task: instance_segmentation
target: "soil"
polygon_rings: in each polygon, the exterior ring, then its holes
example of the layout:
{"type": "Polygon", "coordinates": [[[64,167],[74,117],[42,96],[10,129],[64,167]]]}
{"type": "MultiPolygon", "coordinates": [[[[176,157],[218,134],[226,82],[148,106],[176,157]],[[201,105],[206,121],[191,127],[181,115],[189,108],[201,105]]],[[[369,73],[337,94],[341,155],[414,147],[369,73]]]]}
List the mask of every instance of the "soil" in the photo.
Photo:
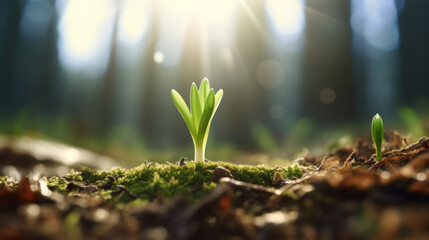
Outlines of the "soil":
{"type": "MultiPolygon", "coordinates": [[[[413,143],[392,131],[388,131],[384,142],[382,160],[376,161],[372,143],[361,139],[356,140],[356,145],[339,149],[322,156],[309,156],[295,160],[290,167],[254,167],[215,162],[196,163],[180,161],[176,164],[159,164],[147,163],[130,170],[117,169],[97,171],[89,169],[49,178],[29,173],[29,177],[17,181],[9,177],[0,177],[0,239],[207,239],[429,239],[429,137],[424,137],[413,143]]],[[[0,151],[1,162],[19,166],[18,159],[24,158],[26,165],[34,166],[31,161],[41,161],[30,154],[23,155],[12,148],[3,147],[0,151]]]]}

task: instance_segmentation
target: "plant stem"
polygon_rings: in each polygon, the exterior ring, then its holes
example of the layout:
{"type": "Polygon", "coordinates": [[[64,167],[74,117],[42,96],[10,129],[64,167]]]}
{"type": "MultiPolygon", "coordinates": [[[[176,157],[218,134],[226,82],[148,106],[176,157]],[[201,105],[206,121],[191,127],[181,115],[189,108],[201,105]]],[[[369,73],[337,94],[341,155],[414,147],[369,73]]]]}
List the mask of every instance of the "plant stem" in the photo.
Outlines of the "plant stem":
{"type": "Polygon", "coordinates": [[[382,156],[381,148],[382,147],[376,149],[376,159],[379,160],[383,157],[382,156]]]}
{"type": "Polygon", "coordinates": [[[195,147],[194,160],[197,162],[204,162],[205,158],[205,148],[203,147],[195,147]]]}

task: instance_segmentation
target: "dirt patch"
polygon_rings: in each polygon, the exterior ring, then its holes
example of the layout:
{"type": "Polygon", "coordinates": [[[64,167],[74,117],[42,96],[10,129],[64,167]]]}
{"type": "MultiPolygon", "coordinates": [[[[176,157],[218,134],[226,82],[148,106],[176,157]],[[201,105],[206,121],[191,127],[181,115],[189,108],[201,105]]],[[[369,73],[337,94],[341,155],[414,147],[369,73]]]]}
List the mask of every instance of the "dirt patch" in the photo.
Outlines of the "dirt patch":
{"type": "Polygon", "coordinates": [[[25,178],[18,182],[6,177],[0,177],[0,239],[7,239],[308,239],[426,239],[429,235],[429,159],[428,138],[424,137],[410,145],[400,136],[393,134],[383,147],[383,160],[376,162],[372,144],[361,140],[356,140],[356,145],[340,149],[324,156],[309,157],[295,161],[305,167],[294,165],[284,168],[253,167],[214,162],[167,165],[148,163],[131,170],[115,169],[104,171],[87,170],[49,179],[30,180],[25,178]]]}

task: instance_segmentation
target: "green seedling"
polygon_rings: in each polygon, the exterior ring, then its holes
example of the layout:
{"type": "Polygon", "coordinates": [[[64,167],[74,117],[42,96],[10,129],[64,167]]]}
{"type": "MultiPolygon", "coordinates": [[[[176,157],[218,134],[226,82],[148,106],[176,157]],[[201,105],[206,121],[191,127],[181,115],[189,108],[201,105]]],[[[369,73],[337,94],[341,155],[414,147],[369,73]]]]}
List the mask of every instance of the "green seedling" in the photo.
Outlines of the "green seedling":
{"type": "Polygon", "coordinates": [[[215,94],[213,89],[210,89],[210,85],[208,79],[204,78],[200,85],[199,91],[197,88],[196,84],[192,83],[190,94],[190,110],[181,96],[176,90],[172,89],[171,93],[174,103],[182,116],[188,128],[193,140],[195,153],[194,160],[198,162],[205,160],[205,150],[209,133],[210,125],[213,117],[219,105],[223,95],[223,90],[221,89],[215,94]]]}
{"type": "Polygon", "coordinates": [[[373,140],[376,151],[376,159],[379,160],[382,158],[382,144],[384,135],[384,131],[383,122],[381,116],[377,113],[373,118],[371,126],[372,140],[373,140]]]}

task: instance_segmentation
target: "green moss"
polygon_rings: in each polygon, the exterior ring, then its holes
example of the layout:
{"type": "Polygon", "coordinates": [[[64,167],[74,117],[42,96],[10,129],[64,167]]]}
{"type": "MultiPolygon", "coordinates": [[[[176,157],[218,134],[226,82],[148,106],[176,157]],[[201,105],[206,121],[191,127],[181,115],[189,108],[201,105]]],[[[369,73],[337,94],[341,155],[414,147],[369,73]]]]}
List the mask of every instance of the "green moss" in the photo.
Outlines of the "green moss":
{"type": "MultiPolygon", "coordinates": [[[[285,167],[247,166],[221,162],[188,162],[188,164],[183,166],[168,164],[147,163],[147,162],[137,167],[127,170],[116,168],[107,171],[103,170],[98,170],[86,169],[81,172],[73,172],[62,178],[54,177],[48,180],[48,185],[52,190],[64,193],[67,192],[67,180],[84,183],[85,185],[92,184],[107,189],[103,194],[112,193],[112,201],[125,202],[131,202],[132,198],[126,194],[119,196],[114,195],[118,185],[123,185],[129,191],[144,200],[152,200],[159,196],[163,196],[169,198],[182,194],[189,200],[195,200],[200,198],[215,188],[216,184],[212,180],[212,172],[216,167],[220,166],[230,170],[236,180],[272,187],[275,172],[280,173],[284,177],[290,178],[295,177],[300,177],[305,171],[305,169],[296,165],[285,167]],[[111,180],[113,176],[117,181],[111,180]]],[[[108,200],[109,196],[103,196],[108,200]]]]}
{"type": "Polygon", "coordinates": [[[8,177],[6,176],[0,176],[0,187],[6,186],[7,184],[8,177]]]}
{"type": "Polygon", "coordinates": [[[60,193],[64,193],[68,192],[67,187],[68,182],[66,179],[58,177],[50,177],[47,182],[47,186],[52,190],[60,193]]]}

